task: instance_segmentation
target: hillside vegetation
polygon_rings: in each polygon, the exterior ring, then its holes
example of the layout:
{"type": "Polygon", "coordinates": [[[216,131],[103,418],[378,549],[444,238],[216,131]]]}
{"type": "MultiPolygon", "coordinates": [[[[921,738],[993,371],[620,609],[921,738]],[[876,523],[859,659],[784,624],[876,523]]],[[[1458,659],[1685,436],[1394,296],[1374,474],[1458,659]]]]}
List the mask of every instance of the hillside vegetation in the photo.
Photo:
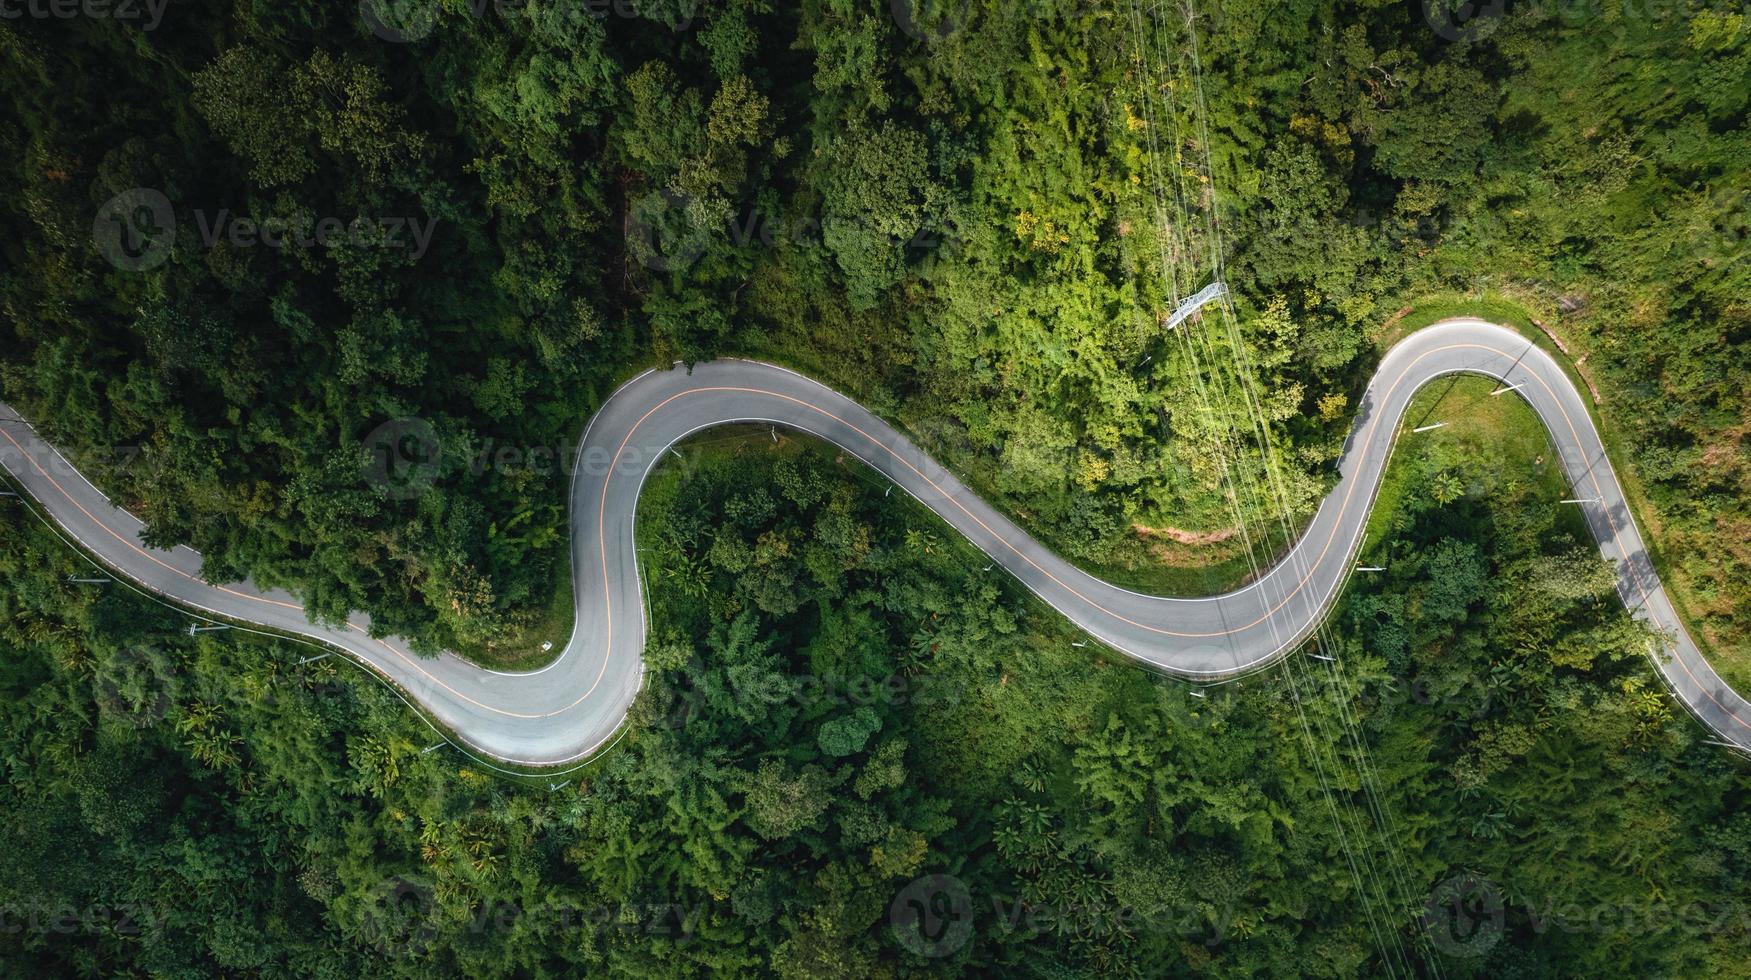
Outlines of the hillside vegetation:
{"type": "MultiPolygon", "coordinates": [[[[234,633],[183,634],[184,617],[122,589],[68,583],[86,567],[16,506],[0,512],[0,757],[0,815],[11,847],[0,856],[0,963],[17,975],[529,976],[533,975],[867,977],[912,975],[1377,976],[1390,971],[1486,976],[1744,974],[1751,921],[1751,777],[1663,696],[1603,565],[1536,456],[1536,423],[1526,408],[1498,400],[1477,438],[1517,450],[1504,459],[1443,430],[1398,454],[1389,473],[1400,502],[1378,512],[1392,543],[1388,573],[1359,579],[1310,653],[1206,696],[1090,647],[917,505],[888,498],[867,470],[814,443],[714,436],[659,472],[641,514],[655,614],[651,680],[618,747],[586,771],[527,780],[492,774],[454,752],[379,683],[332,659],[299,665],[312,651],[234,633]]],[[[1460,386],[1447,399],[1488,397],[1460,386]]]]}
{"type": "MultiPolygon", "coordinates": [[[[1,17],[0,396],[41,425],[160,541],[198,547],[212,575],[292,588],[322,617],[366,609],[382,627],[500,664],[527,664],[537,638],[564,633],[570,447],[616,383],[651,365],[745,353],[803,369],[887,414],[1057,551],[1136,587],[1203,592],[1236,581],[1276,552],[1320,498],[1380,345],[1438,311],[1499,315],[1570,350],[1680,604],[1729,678],[1751,691],[1751,263],[1746,262],[1751,25],[1721,4],[1229,3],[1198,8],[1098,0],[769,0],[479,3],[188,0],[151,15],[1,17]],[[1219,279],[1234,298],[1168,331],[1175,303],[1219,279]]],[[[542,778],[497,773],[455,752],[394,694],[334,657],[233,631],[186,635],[187,618],[121,587],[73,582],[89,569],[16,500],[0,499],[0,971],[22,975],[527,976],[1277,975],[1746,975],[1751,845],[1747,774],[1667,698],[1520,405],[1462,384],[1423,395],[1457,421],[1395,457],[1366,552],[1388,571],[1357,579],[1308,654],[1204,697],[1089,645],[915,505],[886,497],[860,466],[804,439],[713,432],[655,477],[641,514],[652,593],[651,678],[621,743],[585,770],[542,778]]]]}
{"type": "Polygon", "coordinates": [[[490,652],[543,614],[564,562],[566,450],[612,383],[645,363],[745,351],[797,364],[888,412],[1057,549],[1093,567],[1168,589],[1215,584],[1160,569],[1236,562],[1232,543],[1187,550],[1141,528],[1227,536],[1317,501],[1380,332],[1406,300],[1436,290],[1488,288],[1520,297],[1587,358],[1687,610],[1721,658],[1743,659],[1751,562],[1744,239],[1751,32],[1740,15],[1705,5],[1541,5],[1467,22],[1414,5],[1235,4],[1190,10],[1090,0],[941,4],[898,18],[884,2],[553,4],[292,3],[175,3],[154,30],[116,19],[17,19],[0,24],[0,73],[13,97],[0,126],[15,193],[0,203],[5,390],[146,517],[157,539],[191,542],[217,571],[295,587],[324,615],[359,607],[430,644],[490,652]],[[431,426],[429,493],[385,494],[361,477],[359,460],[392,451],[381,426],[409,416],[431,426]],[[1237,320],[1211,315],[1172,335],[1161,324],[1173,303],[1220,273],[1236,290],[1237,320]],[[1261,481],[1263,427],[1284,492],[1225,494],[1261,481]]]}

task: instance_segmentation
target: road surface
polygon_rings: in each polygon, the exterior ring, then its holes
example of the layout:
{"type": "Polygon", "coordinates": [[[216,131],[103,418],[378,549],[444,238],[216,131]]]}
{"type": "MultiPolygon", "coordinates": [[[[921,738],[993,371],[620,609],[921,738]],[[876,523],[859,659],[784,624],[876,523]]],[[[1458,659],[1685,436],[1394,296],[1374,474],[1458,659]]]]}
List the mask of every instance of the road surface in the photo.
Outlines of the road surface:
{"type": "Polygon", "coordinates": [[[576,610],[574,631],[562,653],[547,666],[532,672],[495,672],[451,655],[418,657],[400,637],[370,637],[368,618],[355,614],[344,627],[311,624],[296,597],[244,583],[204,583],[199,555],[187,548],[153,549],[140,542],[141,522],[113,505],[27,424],[0,425],[0,462],[62,529],[105,563],[146,588],[193,609],[330,643],[368,665],[478,755],[524,766],[559,766],[585,759],[616,736],[642,683],[646,620],[635,541],[635,507],[645,478],[668,447],[691,433],[727,423],[764,422],[816,435],[852,453],[926,505],[1037,595],[1094,637],[1130,657],[1192,680],[1215,680],[1258,669],[1291,652],[1318,625],[1351,573],[1375,493],[1413,393],[1433,379],[1459,372],[1483,374],[1515,386],[1547,426],[1602,554],[1618,565],[1620,595],[1635,612],[1668,633],[1669,657],[1649,649],[1674,694],[1721,739],[1751,750],[1751,706],[1719,678],[1687,634],[1655,573],[1585,404],[1556,361],[1513,331],[1477,320],[1453,320],[1414,333],[1386,353],[1363,398],[1340,462],[1340,479],[1288,556],[1252,583],[1226,595],[1171,599],[1137,594],[1096,579],[1046,550],[887,424],[843,395],[792,371],[752,361],[726,360],[644,373],[613,393],[587,427],[571,486],[571,552],[576,610]]]}

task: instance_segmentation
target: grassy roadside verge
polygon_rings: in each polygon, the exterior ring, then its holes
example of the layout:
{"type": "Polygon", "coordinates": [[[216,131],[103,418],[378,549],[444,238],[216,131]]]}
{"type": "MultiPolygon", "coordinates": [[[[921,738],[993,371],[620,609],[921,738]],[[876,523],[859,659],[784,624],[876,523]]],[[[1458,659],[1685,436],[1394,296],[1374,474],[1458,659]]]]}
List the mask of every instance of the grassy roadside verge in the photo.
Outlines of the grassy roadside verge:
{"type": "Polygon", "coordinates": [[[1627,436],[1587,393],[1594,387],[1579,365],[1589,355],[1582,342],[1565,334],[1553,311],[1536,311],[1520,298],[1500,293],[1451,293],[1432,294],[1407,304],[1408,312],[1392,321],[1373,339],[1382,349],[1411,332],[1448,318],[1473,317],[1511,327],[1537,346],[1551,354],[1583,396],[1589,415],[1603,442],[1650,557],[1685,628],[1714,667],[1731,686],[1740,691],[1751,690],[1751,651],[1729,650],[1712,643],[1693,612],[1694,583],[1663,549],[1664,520],[1648,494],[1645,482],[1630,461],[1627,436]],[[1555,330],[1569,350],[1564,353],[1535,320],[1555,330]]]}
{"type": "MultiPolygon", "coordinates": [[[[1151,542],[1154,564],[1124,566],[1073,559],[1075,565],[1117,586],[1155,594],[1197,596],[1229,590],[1245,583],[1253,574],[1255,563],[1261,568],[1280,557],[1293,542],[1272,527],[1268,539],[1254,542],[1253,555],[1271,555],[1269,562],[1251,557],[1238,538],[1210,544],[1186,544],[1161,538],[1151,542]]],[[[1445,319],[1468,316],[1509,326],[1554,357],[1574,385],[1585,393],[1593,387],[1570,353],[1563,352],[1535,322],[1537,315],[1523,300],[1506,294],[1449,292],[1418,297],[1385,322],[1370,339],[1381,352],[1411,333],[1445,319]]],[[[1590,397],[1584,397],[1594,424],[1602,435],[1655,563],[1689,629],[1716,667],[1739,689],[1751,688],[1751,665],[1713,649],[1697,626],[1686,599],[1689,583],[1662,554],[1659,541],[1661,522],[1637,474],[1626,465],[1625,439],[1601,413],[1590,397]]],[[[1549,438],[1528,411],[1524,420],[1477,416],[1479,438],[1466,443],[1465,452],[1495,453],[1535,438],[1545,447],[1549,438]]],[[[536,622],[506,645],[530,649],[546,639],[561,645],[572,627],[569,578],[536,622]]],[[[750,350],[741,355],[765,360],[819,377],[831,377],[831,372],[805,358],[750,350]]],[[[1043,543],[1062,554],[1055,533],[993,496],[1008,517],[1043,543]]],[[[485,653],[464,651],[472,659],[502,669],[533,669],[551,657],[538,654],[495,660],[485,653]]],[[[957,460],[939,459],[979,493],[990,494],[990,481],[966,470],[957,460]]],[[[1376,515],[1389,513],[1394,488],[1383,484],[1376,515]]],[[[919,441],[903,418],[875,406],[884,418],[919,441]]],[[[687,446],[702,447],[703,440],[689,440],[687,446]]],[[[1444,409],[1454,407],[1439,401],[1428,403],[1444,409]]],[[[644,369],[643,365],[624,374],[628,378],[644,369]]],[[[1458,433],[1447,433],[1441,442],[1458,437],[1458,433]]],[[[1427,391],[1416,402],[1421,411],[1427,391]]],[[[655,490],[655,474],[647,493],[655,490]]],[[[1550,324],[1555,313],[1542,317],[1550,324]]],[[[1574,352],[1576,343],[1565,339],[1574,352]]]]}
{"type": "MultiPolygon", "coordinates": [[[[1160,562],[1136,568],[1074,560],[1077,565],[1118,586],[1159,594],[1205,595],[1230,589],[1248,580],[1255,565],[1237,538],[1213,544],[1187,544],[1162,540],[1153,549],[1160,562]]],[[[1588,410],[1607,447],[1654,562],[1692,636],[1722,675],[1738,690],[1751,689],[1751,656],[1716,647],[1698,626],[1691,599],[1692,583],[1661,549],[1663,522],[1637,472],[1627,464],[1627,439],[1588,398],[1588,410]]],[[[1572,357],[1562,352],[1535,320],[1534,310],[1517,298],[1503,294],[1442,293],[1415,300],[1383,324],[1372,340],[1382,350],[1411,332],[1451,317],[1471,316],[1511,326],[1535,344],[1553,354],[1578,389],[1592,388],[1572,357]]],[[[454,652],[475,663],[500,670],[531,670],[546,665],[562,650],[574,627],[574,605],[569,563],[562,552],[552,592],[519,629],[495,644],[461,647],[454,652]]],[[[1038,539],[1053,547],[1055,534],[1006,505],[1008,515],[1038,539]]],[[[659,366],[654,358],[624,368],[601,391],[605,394],[650,367],[659,366]]],[[[1279,556],[1290,543],[1279,531],[1254,551],[1279,556]]],[[[587,412],[570,427],[576,443],[594,412],[587,412]]],[[[987,481],[960,470],[967,483],[984,493],[990,489],[987,481]]],[[[1390,511],[1391,486],[1382,486],[1379,513],[1390,511]]],[[[1486,443],[1474,448],[1480,452],[1497,451],[1486,443]]],[[[807,370],[806,359],[795,359],[794,365],[807,370]]],[[[1577,343],[1569,340],[1570,349],[1584,356],[1577,343]]],[[[568,550],[568,534],[556,547],[568,550]]],[[[902,430],[908,427],[885,412],[902,430]]],[[[952,467],[956,460],[941,460],[952,467]]]]}
{"type": "MultiPolygon", "coordinates": [[[[459,644],[454,653],[470,662],[497,670],[526,671],[538,669],[552,662],[564,648],[573,630],[575,615],[574,591],[569,559],[558,563],[560,573],[555,575],[555,587],[546,600],[526,623],[515,629],[502,640],[489,644],[459,644]],[[543,643],[552,645],[542,650],[543,643]]],[[[569,519],[566,536],[560,546],[569,550],[569,519]]]]}
{"type": "MultiPolygon", "coordinates": [[[[1602,438],[1653,561],[1686,628],[1722,676],[1738,690],[1751,690],[1751,651],[1726,650],[1711,642],[1693,611],[1695,585],[1663,548],[1664,522],[1641,477],[1629,461],[1627,435],[1604,414],[1591,393],[1600,390],[1583,368],[1588,352],[1584,342],[1565,329],[1556,309],[1536,298],[1494,291],[1452,292],[1425,293],[1408,300],[1368,338],[1380,353],[1411,333],[1448,318],[1473,317],[1510,327],[1553,357],[1579,391],[1602,438]],[[1561,338],[1566,351],[1552,338],[1551,331],[1561,338]]],[[[1073,563],[1110,582],[1139,591],[1171,595],[1205,595],[1233,588],[1248,580],[1252,567],[1243,548],[1233,539],[1218,544],[1198,545],[1161,542],[1157,563],[1141,567],[1110,566],[1077,559],[1073,563]]],[[[989,494],[990,483],[951,459],[942,461],[1041,542],[1062,554],[1054,529],[1040,527],[989,494]]],[[[1278,558],[1290,544],[1276,535],[1254,551],[1278,558]]],[[[1509,427],[1494,434],[1503,439],[1531,438],[1505,419],[1493,421],[1509,427]]],[[[774,358],[767,352],[758,354],[807,372],[816,367],[802,358],[774,358]]],[[[1389,513],[1392,488],[1384,486],[1377,514],[1389,513]]],[[[1484,441],[1468,447],[1468,451],[1492,453],[1501,449],[1484,441]]],[[[903,431],[911,429],[891,411],[878,412],[903,431]]],[[[1525,421],[1534,427],[1541,442],[1548,439],[1534,416],[1525,421]]]]}
{"type": "Polygon", "coordinates": [[[1250,527],[1255,537],[1249,550],[1239,535],[1208,543],[1190,544],[1164,536],[1128,539],[1139,555],[1147,553],[1155,560],[1123,565],[1071,556],[1058,526],[1031,517],[1027,510],[998,492],[990,465],[970,469],[967,460],[943,453],[891,404],[890,395],[867,401],[855,384],[841,385],[839,370],[808,355],[754,348],[729,354],[774,364],[814,378],[862,401],[865,407],[907,437],[1039,543],[1084,571],[1123,588],[1155,595],[1197,597],[1229,591],[1242,585],[1277,561],[1299,537],[1301,527],[1294,527],[1294,537],[1288,537],[1275,525],[1250,527]]]}
{"type": "MultiPolygon", "coordinates": [[[[1426,416],[1464,420],[1464,425],[1454,425],[1416,436],[1416,442],[1401,442],[1387,473],[1369,524],[1363,552],[1373,558],[1390,536],[1384,533],[1419,465],[1446,465],[1460,459],[1483,460],[1505,475],[1546,481],[1552,498],[1565,488],[1549,448],[1548,436],[1535,415],[1514,397],[1490,398],[1493,383],[1481,378],[1459,377],[1427,387],[1415,397],[1404,426],[1426,416]]],[[[751,453],[793,454],[807,452],[834,453],[833,447],[808,437],[783,437],[774,442],[763,427],[731,427],[701,434],[681,444],[682,459],[664,462],[653,473],[637,515],[642,536],[655,534],[682,481],[714,454],[751,453]]],[[[612,744],[574,770],[558,773],[471,760],[504,776],[546,788],[587,777],[610,754],[612,744]]],[[[856,460],[840,454],[841,471],[847,479],[878,486],[886,483],[856,460]]],[[[644,574],[661,577],[666,569],[647,566],[644,574]]],[[[437,727],[416,704],[410,704],[416,714],[437,727]]],[[[971,549],[957,538],[952,545],[972,555],[971,549]]],[[[925,514],[921,506],[907,500],[903,504],[925,514]]]]}
{"type": "MultiPolygon", "coordinates": [[[[1384,565],[1394,557],[1395,527],[1406,492],[1418,478],[1462,466],[1486,467],[1496,472],[1496,480],[1514,480],[1536,486],[1545,496],[1555,500],[1566,492],[1567,486],[1552,443],[1537,414],[1515,395],[1491,397],[1497,384],[1483,377],[1462,375],[1424,387],[1413,398],[1400,427],[1392,458],[1385,470],[1365,530],[1359,559],[1373,565],[1384,565]],[[1439,429],[1414,434],[1410,431],[1423,419],[1451,423],[1439,429]]],[[[1568,519],[1584,537],[1585,526],[1577,509],[1568,519]]]]}

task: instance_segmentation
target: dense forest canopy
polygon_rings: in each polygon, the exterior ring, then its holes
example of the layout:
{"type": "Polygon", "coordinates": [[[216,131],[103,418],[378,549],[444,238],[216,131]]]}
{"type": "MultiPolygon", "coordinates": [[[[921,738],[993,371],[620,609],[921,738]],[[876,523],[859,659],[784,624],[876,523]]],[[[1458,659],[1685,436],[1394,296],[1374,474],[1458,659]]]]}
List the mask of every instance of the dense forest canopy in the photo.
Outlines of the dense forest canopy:
{"type": "Polygon", "coordinates": [[[329,616],[357,607],[432,644],[487,649],[517,634],[553,589],[565,539],[561,466],[498,465],[490,447],[541,447],[558,460],[607,389],[640,364],[742,351],[801,365],[891,414],[1059,549],[1094,566],[1147,576],[1169,545],[1150,528],[1219,534],[1237,523],[1216,458],[1252,481],[1277,465],[1290,509],[1304,515],[1322,492],[1354,395],[1396,310],[1450,288],[1503,292],[1555,322],[1600,386],[1690,616],[1731,671],[1746,654],[1740,607],[1751,571],[1745,497],[1745,105],[1751,44],[1741,14],[1709,5],[1535,5],[1473,20],[1419,4],[1161,6],[1068,0],[1005,4],[673,2],[478,4],[370,0],[362,5],[174,3],[155,27],[111,18],[14,18],[0,25],[12,109],[0,124],[18,192],[5,203],[6,394],[72,445],[131,448],[106,478],[140,508],[159,539],[191,542],[219,569],[293,587],[329,616]],[[439,450],[430,493],[389,500],[358,477],[383,423],[409,416],[429,425],[439,450]],[[1171,336],[1160,325],[1173,303],[1220,274],[1234,286],[1239,326],[1171,336]],[[1226,442],[1247,416],[1230,365],[1245,357],[1272,449],[1226,442]]]}
{"type": "MultiPolygon", "coordinates": [[[[803,368],[891,417],[1040,538],[1087,567],[1148,588],[1205,591],[1268,559],[1323,494],[1363,380],[1414,312],[1487,301],[1573,353],[1682,609],[1726,677],[1751,689],[1750,215],[1751,30],[1740,7],[1713,2],[1148,4],[1110,0],[764,0],[143,2],[0,7],[0,144],[15,192],[0,199],[0,389],[163,541],[198,547],[215,574],[289,587],[327,618],[367,609],[381,627],[487,659],[514,660],[565,586],[569,447],[611,388],[648,365],[744,353],[803,368]],[[1167,330],[1175,303],[1220,278],[1234,307],[1167,330]]],[[[16,962],[90,973],[231,970],[344,976],[387,948],[407,970],[896,973],[937,965],[1039,972],[1379,972],[1431,961],[1492,973],[1741,971],[1746,850],[1737,767],[1705,751],[1659,693],[1577,532],[1526,503],[1561,495],[1507,458],[1426,457],[1396,509],[1394,571],[1351,595],[1323,641],[1347,662],[1341,679],[1299,663],[1206,708],[1172,684],[1068,646],[1062,625],[1003,583],[973,579],[945,527],[875,505],[856,470],[789,443],[764,455],[735,440],[707,445],[646,517],[664,527],[651,666],[664,675],[626,748],[561,790],[495,781],[423,747],[420,723],[386,693],[277,645],[177,635],[182,620],[119,592],[68,587],[72,558],[17,509],[6,514],[6,800],[9,906],[110,903],[153,911],[155,929],[21,930],[0,941],[16,962]],[[927,873],[1057,912],[1054,922],[973,936],[931,961],[887,928],[895,893],[927,873]],[[1455,958],[1415,924],[1438,881],[1475,895],[1484,879],[1505,908],[1499,943],[1455,958]],[[896,681],[904,698],[741,698],[763,675],[896,681]],[[617,928],[579,929],[531,912],[498,929],[467,928],[493,908],[613,911],[617,928]],[[1583,909],[1640,909],[1647,928],[1553,927],[1564,895],[1583,909]],[[1685,901],[1725,911],[1720,928],[1686,925],[1685,901]],[[1080,913],[1144,908],[1149,928],[1080,913]],[[1440,691],[1428,704],[1364,691],[1440,691]],[[650,925],[686,919],[683,943],[650,925]]]]}
{"type": "Polygon", "coordinates": [[[451,750],[383,686],[333,659],[300,666],[308,648],[230,633],[183,634],[184,617],[122,589],[69,583],[89,569],[22,510],[2,509],[1,809],[13,847],[0,856],[0,959],[19,974],[546,975],[865,977],[911,975],[1375,975],[1419,970],[1454,975],[1736,975],[1746,970],[1751,778],[1660,693],[1613,587],[1551,470],[1531,467],[1537,423],[1525,418],[1476,442],[1445,440],[1395,462],[1392,569],[1351,594],[1308,657],[1197,699],[1183,685],[1083,648],[1055,612],[1027,599],[918,505],[896,506],[856,463],[768,433],[706,437],[654,480],[640,519],[654,548],[652,678],[622,744],[589,771],[520,780],[490,773],[451,750]],[[1438,502],[1451,479],[1475,490],[1438,502]]]}

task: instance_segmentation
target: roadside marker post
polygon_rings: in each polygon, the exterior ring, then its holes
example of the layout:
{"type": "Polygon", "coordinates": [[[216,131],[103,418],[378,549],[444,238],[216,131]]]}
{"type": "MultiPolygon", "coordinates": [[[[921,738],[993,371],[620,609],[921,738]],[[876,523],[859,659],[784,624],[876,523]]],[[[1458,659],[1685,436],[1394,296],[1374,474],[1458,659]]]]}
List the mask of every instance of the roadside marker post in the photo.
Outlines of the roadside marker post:
{"type": "Polygon", "coordinates": [[[1518,384],[1504,386],[1500,387],[1496,390],[1490,393],[1492,397],[1500,395],[1508,392],[1517,390],[1523,387],[1525,383],[1516,383],[1518,384]]]}
{"type": "MultiPolygon", "coordinates": [[[[102,585],[114,582],[119,582],[125,586],[132,587],[135,578],[138,573],[132,570],[136,567],[132,564],[132,558],[125,561],[116,558],[109,567],[117,567],[118,571],[117,576],[113,578],[109,577],[98,577],[80,578],[72,576],[67,577],[68,581],[73,583],[102,585]],[[124,582],[120,576],[125,574],[129,576],[129,580],[124,582]]],[[[1587,515],[1588,519],[1587,523],[1595,525],[1595,536],[1599,538],[1602,543],[1605,539],[1605,533],[1615,530],[1609,521],[1598,519],[1604,516],[1603,512],[1601,516],[1587,515]],[[1600,530],[1599,525],[1603,525],[1604,529],[1600,530]]],[[[1572,498],[1562,501],[1563,503],[1584,504],[1602,504],[1602,490],[1600,496],[1592,498],[1572,498]]],[[[1570,448],[1570,443],[1563,440],[1560,435],[1552,431],[1551,438],[1555,439],[1557,448],[1556,450],[1559,454],[1566,451],[1570,448]]],[[[1367,566],[1361,565],[1353,560],[1353,571],[1372,572],[1382,572],[1386,570],[1383,566],[1367,566]]],[[[1427,432],[1437,428],[1443,427],[1449,424],[1448,422],[1438,422],[1434,424],[1417,426],[1413,431],[1418,433],[1427,432]]],[[[324,652],[319,655],[308,657],[296,662],[301,665],[311,663],[328,658],[332,653],[330,652],[324,652]]],[[[1203,689],[1188,689],[1189,696],[1201,699],[1207,698],[1207,690],[1214,688],[1205,688],[1203,689]]],[[[413,701],[426,702],[429,698],[424,693],[417,689],[411,691],[413,701]]],[[[1590,468],[1602,462],[1606,464],[1607,471],[1609,468],[1609,461],[1602,449],[1599,455],[1589,467],[1590,468]]],[[[1687,705],[1692,705],[1692,700],[1696,695],[1680,691],[1678,695],[1680,700],[1684,700],[1687,705]]],[[[1746,746],[1739,745],[1732,742],[1720,741],[1713,744],[1745,750],[1746,746]]],[[[650,620],[649,609],[649,602],[650,600],[649,589],[643,590],[646,607],[647,624],[650,620]]],[[[1490,394],[1501,394],[1507,391],[1520,389],[1521,385],[1513,385],[1503,387],[1490,394]]],[[[242,615],[237,617],[237,622],[250,623],[256,620],[250,615],[242,615]]],[[[1336,658],[1329,656],[1318,654],[1310,654],[1316,658],[1330,662],[1335,662],[1336,658]]],[[[488,677],[477,680],[471,680],[471,682],[484,685],[491,683],[492,678],[488,677]]],[[[1644,595],[1640,606],[1632,606],[1632,609],[1646,607],[1648,600],[1645,589],[1643,589],[1644,595]]],[[[900,459],[900,462],[905,463],[904,456],[893,449],[889,447],[888,451],[900,459]]],[[[202,627],[191,625],[188,631],[192,634],[203,631],[202,627]]],[[[242,598],[247,599],[254,599],[260,601],[273,601],[263,599],[263,597],[257,596],[243,595],[242,598]]],[[[1021,561],[1028,560],[1024,556],[1012,562],[1019,570],[1021,561]]],[[[472,752],[472,748],[464,748],[461,742],[455,744],[461,751],[472,752]]],[[[1087,641],[1075,641],[1072,645],[1078,647],[1082,647],[1087,645],[1087,641]]],[[[1683,623],[1678,623],[1676,627],[1677,635],[1682,635],[1683,627],[1683,623]]],[[[214,625],[205,628],[215,630],[231,627],[219,625],[214,625]]],[[[884,498],[891,496],[891,484],[885,488],[884,498]]],[[[6,496],[18,497],[17,493],[10,491],[0,491],[6,496]]],[[[1709,691],[1704,687],[1698,687],[1697,689],[1702,695],[1707,696],[1709,691]]],[[[939,510],[945,509],[933,503],[927,503],[927,507],[939,510]]],[[[635,560],[635,570],[642,572],[642,563],[635,560]]],[[[1541,380],[1542,376],[1535,373],[1528,376],[1531,378],[1541,380]]],[[[1734,709],[1729,706],[1725,709],[1730,717],[1733,713],[1734,709]]],[[[1243,689],[1245,682],[1237,682],[1236,689],[1243,689]]],[[[93,566],[95,571],[100,571],[102,566],[94,563],[93,566]]],[[[183,572],[184,577],[189,578],[193,581],[195,581],[194,577],[185,572],[183,572]]],[[[777,443],[777,439],[774,426],[772,430],[773,439],[777,443]]],[[[989,564],[984,568],[987,572],[993,568],[993,564],[989,564]]],[[[1402,421],[1397,421],[1393,423],[1386,423],[1389,425],[1402,425],[1402,421]]],[[[1584,447],[1578,446],[1573,447],[1576,452],[1580,452],[1584,447]]],[[[1506,385],[1507,378],[1503,377],[1499,383],[1506,385]]],[[[293,603],[281,603],[281,605],[293,606],[293,603]]],[[[544,644],[544,650],[552,644],[544,644]]],[[[1655,596],[1661,595],[1656,588],[1655,596]]],[[[47,523],[53,528],[52,522],[44,521],[47,523]]],[[[1378,484],[1379,477],[1376,475],[1376,484],[1378,484]]],[[[78,501],[74,500],[74,504],[78,507],[78,501]]],[[[678,458],[682,455],[677,452],[676,453],[678,458]]],[[[223,606],[220,608],[230,608],[230,606],[223,606]]],[[[170,568],[171,571],[179,571],[176,569],[170,568]]],[[[1399,414],[1402,419],[1403,412],[1402,411],[1399,414]]],[[[648,549],[639,549],[641,552],[648,549]]],[[[70,540],[68,544],[74,544],[70,540]]],[[[107,557],[105,561],[111,561],[107,557]]],[[[560,786],[566,785],[561,782],[560,786]]],[[[434,749],[440,746],[433,746],[434,749]]],[[[122,543],[126,544],[125,539],[122,543]]],[[[898,469],[893,471],[897,473],[898,469]]],[[[487,766],[491,763],[485,763],[487,766]]],[[[1571,389],[1563,389],[1567,391],[1571,389]]],[[[143,580],[141,584],[145,584],[143,580]]],[[[219,614],[215,610],[215,614],[219,614]]],[[[1198,321],[1193,320],[1194,323],[1198,321]]]]}

